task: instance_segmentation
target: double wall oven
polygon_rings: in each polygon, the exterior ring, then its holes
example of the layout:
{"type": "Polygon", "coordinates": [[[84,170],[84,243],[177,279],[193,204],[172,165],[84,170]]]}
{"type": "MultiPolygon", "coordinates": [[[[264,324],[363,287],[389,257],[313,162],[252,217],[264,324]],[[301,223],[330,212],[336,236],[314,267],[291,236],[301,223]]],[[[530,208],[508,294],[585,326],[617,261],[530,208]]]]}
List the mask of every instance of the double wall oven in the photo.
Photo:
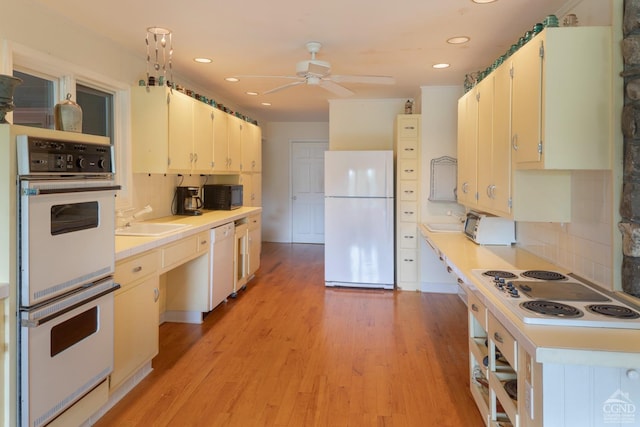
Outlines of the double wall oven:
{"type": "Polygon", "coordinates": [[[19,244],[19,421],[21,425],[37,427],[48,423],[106,379],[113,368],[113,292],[120,286],[113,281],[114,265],[114,228],[115,195],[119,188],[114,181],[113,148],[109,143],[87,143],[19,135],[17,139],[19,244]]]}

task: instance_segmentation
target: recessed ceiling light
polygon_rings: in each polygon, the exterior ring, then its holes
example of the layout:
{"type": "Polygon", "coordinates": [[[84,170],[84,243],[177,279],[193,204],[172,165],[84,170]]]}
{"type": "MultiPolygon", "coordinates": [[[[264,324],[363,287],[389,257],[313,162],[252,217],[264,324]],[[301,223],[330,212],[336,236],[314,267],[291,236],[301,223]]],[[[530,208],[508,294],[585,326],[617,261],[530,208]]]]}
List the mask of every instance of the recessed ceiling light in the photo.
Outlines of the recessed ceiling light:
{"type": "Polygon", "coordinates": [[[198,58],[194,58],[194,61],[198,63],[211,63],[213,59],[201,57],[196,57],[198,58]]]}
{"type": "Polygon", "coordinates": [[[248,91],[244,93],[248,94],[246,95],[257,96],[258,94],[258,92],[250,91],[248,91]]]}
{"type": "Polygon", "coordinates": [[[436,69],[442,69],[450,67],[450,64],[446,63],[436,63],[438,64],[434,64],[432,67],[436,69]]]}
{"type": "Polygon", "coordinates": [[[498,0],[471,0],[475,3],[480,4],[484,4],[491,3],[496,1],[498,0]]]}
{"type": "Polygon", "coordinates": [[[262,102],[261,104],[264,106],[271,106],[272,104],[268,102],[262,102]]]}
{"type": "Polygon", "coordinates": [[[240,80],[236,77],[228,77],[224,79],[227,81],[230,82],[237,82],[240,80]]]}
{"type": "Polygon", "coordinates": [[[470,37],[466,36],[455,36],[457,37],[452,37],[448,39],[447,38],[447,43],[452,44],[461,44],[466,43],[470,41],[470,37]]]}

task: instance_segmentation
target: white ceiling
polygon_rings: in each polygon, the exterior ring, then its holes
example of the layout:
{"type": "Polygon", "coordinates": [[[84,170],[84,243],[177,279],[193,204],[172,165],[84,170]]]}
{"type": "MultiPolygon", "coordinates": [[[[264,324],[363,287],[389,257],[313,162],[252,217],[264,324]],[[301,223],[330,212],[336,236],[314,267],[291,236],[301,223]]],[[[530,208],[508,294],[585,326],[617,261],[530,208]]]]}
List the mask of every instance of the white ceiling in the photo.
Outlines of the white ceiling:
{"type": "Polygon", "coordinates": [[[351,98],[411,98],[418,95],[422,85],[462,85],[465,74],[485,68],[508,49],[521,35],[550,14],[558,14],[560,20],[569,3],[575,4],[577,0],[501,0],[487,4],[477,4],[469,0],[403,0],[378,2],[369,0],[325,0],[313,2],[290,0],[244,0],[233,3],[207,0],[170,1],[166,0],[142,1],[114,0],[102,4],[97,11],[95,2],[83,0],[38,0],[42,5],[106,36],[142,57],[146,57],[145,38],[147,26],[159,26],[171,29],[174,49],[173,68],[176,73],[209,90],[208,96],[227,100],[245,114],[270,121],[328,121],[329,100],[337,96],[319,87],[300,85],[268,95],[262,93],[291,81],[277,78],[245,79],[233,84],[224,81],[224,77],[236,75],[294,75],[296,62],[310,58],[304,44],[309,41],[320,41],[323,46],[316,58],[331,62],[333,75],[387,75],[395,77],[396,85],[343,84],[355,93],[351,98]],[[466,34],[472,41],[463,45],[448,45],[445,39],[466,34]],[[212,57],[212,64],[196,64],[193,57],[212,57]],[[450,62],[450,69],[434,70],[432,64],[450,62]],[[259,96],[246,96],[245,91],[257,91],[259,96]],[[260,106],[263,101],[272,102],[272,107],[260,106]]]}

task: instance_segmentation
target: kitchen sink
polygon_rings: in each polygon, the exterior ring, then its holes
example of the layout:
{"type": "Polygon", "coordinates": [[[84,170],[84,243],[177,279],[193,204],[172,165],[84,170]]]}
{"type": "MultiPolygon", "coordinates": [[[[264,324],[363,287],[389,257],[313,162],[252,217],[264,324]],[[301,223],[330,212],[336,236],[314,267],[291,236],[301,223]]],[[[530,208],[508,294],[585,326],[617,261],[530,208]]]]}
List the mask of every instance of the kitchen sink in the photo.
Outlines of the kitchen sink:
{"type": "Polygon", "coordinates": [[[114,234],[122,236],[139,236],[156,237],[171,233],[189,227],[189,224],[169,223],[134,223],[134,224],[124,227],[116,229],[114,234]]]}
{"type": "Polygon", "coordinates": [[[428,230],[432,232],[463,232],[463,223],[426,223],[425,225],[428,230]]]}

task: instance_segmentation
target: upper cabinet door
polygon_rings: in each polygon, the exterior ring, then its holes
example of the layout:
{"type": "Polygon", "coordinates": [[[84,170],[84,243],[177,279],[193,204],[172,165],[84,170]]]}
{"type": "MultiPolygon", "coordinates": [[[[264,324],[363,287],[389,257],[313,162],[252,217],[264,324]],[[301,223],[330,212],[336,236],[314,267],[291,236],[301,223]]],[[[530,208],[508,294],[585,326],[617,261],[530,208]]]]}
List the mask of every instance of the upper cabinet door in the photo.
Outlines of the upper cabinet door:
{"type": "Polygon", "coordinates": [[[192,164],[192,172],[206,174],[212,171],[213,157],[213,125],[214,119],[213,107],[201,102],[197,102],[193,104],[194,115],[193,113],[193,124],[194,134],[192,164]]]}
{"type": "Polygon", "coordinates": [[[540,132],[541,126],[542,64],[543,41],[540,37],[536,37],[525,45],[513,56],[512,79],[512,123],[511,136],[514,159],[516,163],[539,162],[541,158],[540,148],[541,138],[540,132]]]}
{"type": "Polygon", "coordinates": [[[214,160],[213,169],[214,172],[228,171],[228,114],[218,109],[214,109],[213,114],[214,114],[213,125],[213,139],[214,151],[213,162],[214,160]]]}
{"type": "Polygon", "coordinates": [[[193,153],[193,142],[194,138],[193,119],[193,99],[179,92],[175,91],[169,96],[169,171],[180,173],[187,173],[191,172],[193,153]]]}

